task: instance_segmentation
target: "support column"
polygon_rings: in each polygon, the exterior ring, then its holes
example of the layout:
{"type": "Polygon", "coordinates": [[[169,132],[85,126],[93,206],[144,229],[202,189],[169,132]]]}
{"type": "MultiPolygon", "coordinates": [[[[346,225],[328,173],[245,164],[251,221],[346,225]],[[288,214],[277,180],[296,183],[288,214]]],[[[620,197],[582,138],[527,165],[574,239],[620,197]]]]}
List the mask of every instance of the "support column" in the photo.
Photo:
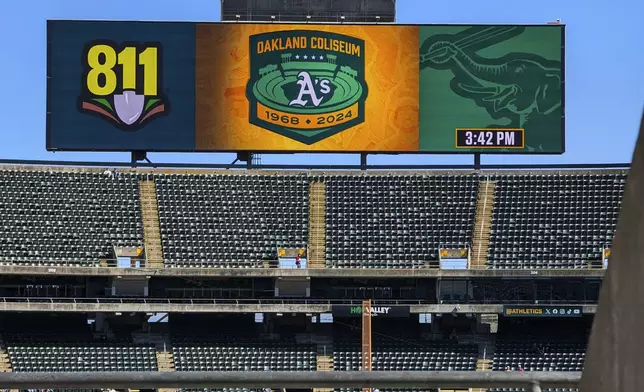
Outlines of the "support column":
{"type": "Polygon", "coordinates": [[[630,392],[644,390],[644,356],[642,352],[644,324],[644,284],[644,264],[641,259],[644,254],[644,210],[642,203],[644,196],[644,117],[643,115],[622,203],[612,248],[614,262],[610,264],[603,281],[599,303],[595,317],[586,356],[580,391],[587,392],[630,392]]]}
{"type": "MultiPolygon", "coordinates": [[[[371,308],[371,300],[364,300],[362,306],[362,371],[372,371],[372,319],[370,310],[371,308]]],[[[362,392],[370,392],[371,388],[364,388],[362,392]]]]}

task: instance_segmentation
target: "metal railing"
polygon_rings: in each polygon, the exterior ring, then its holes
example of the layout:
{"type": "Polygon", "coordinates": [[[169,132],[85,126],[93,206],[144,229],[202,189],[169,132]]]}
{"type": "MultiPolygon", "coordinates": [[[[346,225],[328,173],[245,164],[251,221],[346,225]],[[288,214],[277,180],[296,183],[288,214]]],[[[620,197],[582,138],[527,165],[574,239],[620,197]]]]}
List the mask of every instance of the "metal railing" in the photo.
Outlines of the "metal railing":
{"type": "MultiPolygon", "coordinates": [[[[83,161],[24,160],[20,159],[0,159],[0,165],[45,166],[44,170],[51,167],[96,167],[100,168],[111,167],[119,167],[143,169],[159,169],[163,168],[176,169],[239,169],[246,170],[249,166],[245,164],[220,164],[198,163],[158,162],[153,163],[141,162],[135,164],[129,162],[83,161]]],[[[623,169],[630,169],[631,162],[620,163],[554,164],[483,164],[479,166],[483,170],[499,170],[532,169],[542,170],[547,169],[555,170],[578,169],[592,170],[623,169]]],[[[362,176],[364,167],[360,165],[339,165],[327,164],[323,165],[305,164],[263,164],[261,165],[252,165],[252,169],[266,169],[315,170],[354,170],[362,176]]],[[[444,165],[434,164],[432,165],[367,165],[365,169],[372,170],[474,170],[475,164],[444,165]]]]}
{"type": "Polygon", "coordinates": [[[418,388],[423,389],[438,388],[457,389],[480,388],[530,388],[534,392],[541,392],[542,388],[576,388],[581,380],[581,372],[518,372],[468,371],[435,371],[421,372],[417,371],[331,372],[316,371],[312,372],[251,372],[235,371],[233,372],[90,372],[68,373],[26,373],[14,372],[0,373],[0,384],[5,388],[135,388],[143,389],[164,388],[332,388],[344,387],[349,388],[418,388]]]}
{"type": "MultiPolygon", "coordinates": [[[[218,299],[196,298],[156,298],[134,297],[105,297],[85,298],[63,297],[0,297],[0,303],[39,303],[62,304],[177,304],[200,305],[329,305],[362,305],[364,299],[319,299],[287,298],[279,299],[275,298],[257,299],[218,299]]],[[[518,300],[505,300],[501,299],[495,300],[467,301],[434,301],[407,299],[372,299],[373,304],[384,305],[398,305],[402,306],[419,305],[429,306],[434,305],[500,305],[507,304],[516,305],[535,306],[534,302],[518,300]]],[[[555,300],[553,301],[539,301],[538,306],[557,305],[594,305],[598,301],[584,300],[555,300]]]]}
{"type": "Polygon", "coordinates": [[[237,21],[269,22],[310,23],[366,23],[370,24],[377,23],[393,23],[395,20],[395,11],[391,10],[373,11],[361,11],[355,10],[337,11],[303,10],[296,10],[290,11],[282,9],[269,10],[265,9],[256,10],[240,9],[230,9],[226,8],[222,13],[222,20],[226,22],[237,21]]]}
{"type": "MultiPolygon", "coordinates": [[[[202,304],[207,305],[246,305],[250,304],[271,305],[292,305],[296,304],[313,305],[362,305],[363,300],[333,299],[221,299],[158,298],[126,297],[111,298],[107,297],[101,298],[76,298],[54,297],[0,297],[0,302],[9,303],[39,303],[66,304],[71,303],[88,304],[183,304],[198,305],[202,304]]],[[[390,305],[431,305],[435,304],[427,301],[417,300],[376,300],[377,304],[390,305]]]]}
{"type": "MultiPolygon", "coordinates": [[[[256,261],[250,262],[246,265],[230,265],[223,267],[214,267],[214,263],[205,266],[191,261],[171,262],[153,259],[134,261],[128,264],[121,264],[115,259],[103,259],[92,261],[76,261],[71,258],[66,260],[61,260],[36,262],[26,259],[0,260],[0,266],[37,267],[49,267],[53,269],[57,267],[74,268],[80,267],[85,268],[114,268],[133,269],[155,271],[160,268],[148,267],[156,262],[164,265],[164,269],[182,269],[219,270],[279,269],[279,260],[256,261]]],[[[545,268],[536,268],[532,265],[521,262],[513,263],[512,268],[490,268],[486,265],[480,266],[470,266],[469,270],[517,270],[542,271],[547,270],[568,271],[577,271],[585,269],[605,269],[603,260],[591,260],[577,268],[561,268],[557,265],[549,265],[545,268]]],[[[409,271],[426,270],[441,270],[440,260],[425,261],[425,268],[408,268],[409,271]]],[[[338,269],[349,270],[361,269],[361,267],[338,267],[338,269]]],[[[387,268],[362,269],[366,271],[379,270],[387,270],[387,268]]],[[[313,268],[309,267],[300,270],[312,269],[310,270],[329,269],[327,268],[313,268]]],[[[402,262],[392,261],[391,266],[398,266],[402,262]]]]}

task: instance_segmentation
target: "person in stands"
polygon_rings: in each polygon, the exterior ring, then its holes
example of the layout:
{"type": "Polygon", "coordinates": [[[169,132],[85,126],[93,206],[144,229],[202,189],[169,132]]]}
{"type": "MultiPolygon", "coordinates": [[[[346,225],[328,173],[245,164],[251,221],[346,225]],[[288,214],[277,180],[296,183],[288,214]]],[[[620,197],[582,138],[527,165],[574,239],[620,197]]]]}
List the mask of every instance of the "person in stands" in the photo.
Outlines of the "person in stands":
{"type": "Polygon", "coordinates": [[[298,255],[296,255],[295,262],[297,268],[301,268],[301,263],[300,256],[298,255]]]}

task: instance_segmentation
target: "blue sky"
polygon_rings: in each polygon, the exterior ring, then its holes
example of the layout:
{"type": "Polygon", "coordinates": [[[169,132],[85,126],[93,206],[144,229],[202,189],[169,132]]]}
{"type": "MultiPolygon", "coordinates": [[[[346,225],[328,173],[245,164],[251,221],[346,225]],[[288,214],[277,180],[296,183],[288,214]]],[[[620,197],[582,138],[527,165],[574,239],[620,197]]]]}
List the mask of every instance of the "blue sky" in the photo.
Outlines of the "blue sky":
{"type": "MultiPolygon", "coordinates": [[[[644,26],[641,22],[644,6],[642,0],[586,0],[496,1],[462,0],[453,2],[428,0],[398,0],[398,23],[543,23],[560,18],[567,26],[566,93],[567,136],[566,153],[560,156],[483,156],[482,163],[602,163],[630,161],[644,102],[644,26]]],[[[106,1],[56,0],[4,0],[0,13],[0,34],[2,38],[0,62],[0,79],[5,93],[0,95],[0,159],[88,160],[97,161],[127,161],[130,154],[118,153],[50,153],[45,150],[46,31],[45,22],[47,18],[74,19],[201,21],[219,21],[219,0],[110,0],[106,1]]],[[[381,155],[369,157],[369,164],[450,164],[471,163],[471,156],[381,155]]],[[[299,155],[262,155],[262,163],[320,164],[330,163],[357,164],[360,159],[355,155],[299,155]]],[[[153,162],[171,162],[230,163],[235,156],[229,154],[149,154],[153,162]]]]}

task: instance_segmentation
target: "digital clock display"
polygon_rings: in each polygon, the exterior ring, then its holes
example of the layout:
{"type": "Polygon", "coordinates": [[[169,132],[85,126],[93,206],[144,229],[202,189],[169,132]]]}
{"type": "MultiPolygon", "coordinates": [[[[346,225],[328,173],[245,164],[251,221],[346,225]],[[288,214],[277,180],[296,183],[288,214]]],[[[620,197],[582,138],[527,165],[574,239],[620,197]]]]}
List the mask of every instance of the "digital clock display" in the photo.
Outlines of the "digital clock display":
{"type": "Polygon", "coordinates": [[[524,129],[496,129],[458,128],[456,131],[456,148],[524,148],[525,141],[524,138],[524,129]]]}

